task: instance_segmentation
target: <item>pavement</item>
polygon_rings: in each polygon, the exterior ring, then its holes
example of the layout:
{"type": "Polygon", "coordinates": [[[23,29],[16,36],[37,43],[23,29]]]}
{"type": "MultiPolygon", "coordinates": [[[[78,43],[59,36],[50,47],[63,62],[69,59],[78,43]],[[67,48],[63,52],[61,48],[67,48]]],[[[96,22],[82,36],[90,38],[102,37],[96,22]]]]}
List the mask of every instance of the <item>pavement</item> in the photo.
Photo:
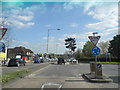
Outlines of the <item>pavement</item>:
{"type": "Polygon", "coordinates": [[[91,82],[101,83],[105,83],[112,82],[114,81],[110,78],[104,75],[103,75],[100,77],[96,77],[95,74],[87,73],[89,74],[84,74],[82,75],[83,77],[84,78],[91,82]]]}

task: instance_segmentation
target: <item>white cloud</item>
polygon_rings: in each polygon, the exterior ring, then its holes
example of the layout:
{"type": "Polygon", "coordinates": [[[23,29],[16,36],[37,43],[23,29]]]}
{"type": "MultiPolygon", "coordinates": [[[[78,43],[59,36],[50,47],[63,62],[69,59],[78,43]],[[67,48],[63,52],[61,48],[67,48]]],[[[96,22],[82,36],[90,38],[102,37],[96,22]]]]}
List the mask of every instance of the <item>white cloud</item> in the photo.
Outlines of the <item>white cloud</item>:
{"type": "Polygon", "coordinates": [[[64,34],[64,37],[69,38],[69,37],[76,38],[79,36],[75,34],[64,34]]]}
{"type": "Polygon", "coordinates": [[[18,19],[25,21],[29,21],[33,19],[33,16],[18,16],[18,19]]]}
{"type": "MultiPolygon", "coordinates": [[[[55,41],[55,37],[49,37],[49,41],[50,42],[51,42],[55,41]]],[[[48,37],[43,37],[43,40],[47,40],[48,38],[48,37]]]]}
{"type": "Polygon", "coordinates": [[[76,28],[80,25],[76,23],[72,23],[70,26],[73,28],[76,28]]]}
{"type": "Polygon", "coordinates": [[[110,20],[106,20],[108,21],[103,21],[95,23],[87,24],[86,27],[88,28],[97,29],[101,30],[99,29],[104,30],[102,29],[110,28],[118,26],[118,23],[116,21],[110,20]]]}
{"type": "Polygon", "coordinates": [[[64,3],[63,7],[64,9],[69,11],[70,10],[71,10],[76,7],[81,5],[81,2],[75,2],[75,0],[72,0],[69,2],[64,3]],[[73,1],[74,1],[74,2],[73,3],[73,1]]]}
{"type": "Polygon", "coordinates": [[[26,41],[22,41],[21,44],[28,44],[30,43],[26,41]]]}
{"type": "Polygon", "coordinates": [[[11,22],[15,23],[13,25],[18,28],[20,29],[23,28],[29,27],[34,25],[36,23],[32,22],[24,23],[17,20],[14,20],[11,22]]]}
{"type": "Polygon", "coordinates": [[[117,3],[113,3],[113,4],[110,3],[106,5],[104,2],[103,4],[101,4],[97,6],[96,6],[94,10],[90,9],[92,10],[89,10],[88,15],[94,16],[93,17],[94,19],[101,20],[106,20],[113,19],[117,20],[118,18],[115,16],[118,15],[118,7],[117,3]]]}
{"type": "Polygon", "coordinates": [[[36,12],[40,11],[40,13],[45,13],[46,9],[46,7],[44,3],[39,4],[41,5],[34,5],[29,7],[23,8],[19,7],[19,6],[13,9],[11,9],[8,11],[9,10],[4,10],[3,14],[5,14],[3,15],[7,17],[7,21],[9,22],[9,25],[14,26],[16,26],[16,28],[21,29],[26,27],[30,27],[34,25],[35,25],[35,23],[31,21],[33,20],[35,16],[35,12],[38,11],[36,12]]]}
{"type": "Polygon", "coordinates": [[[84,39],[88,38],[88,36],[92,35],[93,32],[84,32],[86,33],[78,34],[66,34],[62,35],[66,38],[68,38],[72,37],[73,38],[84,39]]]}
{"type": "Polygon", "coordinates": [[[90,23],[86,25],[85,26],[85,27],[95,30],[103,31],[102,32],[102,34],[106,36],[112,34],[110,33],[115,33],[116,31],[117,26],[118,28],[118,3],[113,3],[107,2],[109,3],[102,3],[98,4],[98,2],[95,6],[95,4],[92,5],[91,3],[91,6],[86,12],[88,15],[94,17],[92,18],[98,21],[94,23],[90,23]],[[93,7],[95,8],[90,8],[93,7]]]}
{"type": "Polygon", "coordinates": [[[32,11],[26,11],[26,8],[24,9],[18,7],[17,9],[13,9],[9,11],[5,11],[4,14],[6,14],[6,15],[8,18],[7,18],[7,21],[8,21],[9,25],[11,25],[11,26],[15,26],[15,28],[21,29],[26,27],[30,27],[33,26],[35,23],[34,22],[30,22],[30,20],[32,20],[34,18],[34,15],[32,11]],[[8,14],[9,13],[9,14],[8,14]],[[8,16],[7,15],[8,15],[8,16]]]}
{"type": "Polygon", "coordinates": [[[98,35],[105,36],[112,35],[116,35],[118,32],[118,28],[116,27],[114,28],[105,30],[101,33],[98,35]]]}
{"type": "Polygon", "coordinates": [[[43,26],[48,28],[51,27],[51,24],[46,24],[48,25],[43,26]]]}

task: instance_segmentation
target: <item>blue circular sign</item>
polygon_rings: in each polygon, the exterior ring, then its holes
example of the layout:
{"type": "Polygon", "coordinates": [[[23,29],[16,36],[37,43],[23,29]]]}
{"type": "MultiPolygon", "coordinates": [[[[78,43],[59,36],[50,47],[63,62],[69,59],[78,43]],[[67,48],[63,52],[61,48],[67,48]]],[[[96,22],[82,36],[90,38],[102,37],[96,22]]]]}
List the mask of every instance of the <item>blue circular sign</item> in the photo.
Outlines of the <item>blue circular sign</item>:
{"type": "Polygon", "coordinates": [[[100,53],[100,49],[96,46],[92,48],[92,54],[95,55],[99,55],[100,53]]]}

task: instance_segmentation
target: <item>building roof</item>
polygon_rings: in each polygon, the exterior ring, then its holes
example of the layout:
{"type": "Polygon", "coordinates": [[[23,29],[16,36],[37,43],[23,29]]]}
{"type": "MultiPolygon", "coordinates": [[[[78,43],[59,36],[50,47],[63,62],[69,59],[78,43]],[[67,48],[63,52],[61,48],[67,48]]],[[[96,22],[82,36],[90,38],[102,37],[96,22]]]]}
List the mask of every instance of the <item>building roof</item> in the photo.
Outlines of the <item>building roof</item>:
{"type": "Polygon", "coordinates": [[[33,51],[29,49],[26,49],[25,47],[19,46],[21,47],[9,48],[7,49],[15,53],[20,52],[23,54],[26,54],[28,52],[33,53],[33,51]]]}

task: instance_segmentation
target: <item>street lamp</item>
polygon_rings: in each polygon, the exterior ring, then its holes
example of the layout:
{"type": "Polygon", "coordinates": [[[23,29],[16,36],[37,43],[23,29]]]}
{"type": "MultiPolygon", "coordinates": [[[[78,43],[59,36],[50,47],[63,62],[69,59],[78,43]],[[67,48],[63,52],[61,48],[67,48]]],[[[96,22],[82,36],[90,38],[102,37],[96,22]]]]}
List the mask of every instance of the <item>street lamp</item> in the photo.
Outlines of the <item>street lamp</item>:
{"type": "Polygon", "coordinates": [[[48,54],[48,48],[49,38],[49,34],[50,30],[61,30],[59,29],[48,29],[47,41],[47,47],[46,51],[48,54]]]}

